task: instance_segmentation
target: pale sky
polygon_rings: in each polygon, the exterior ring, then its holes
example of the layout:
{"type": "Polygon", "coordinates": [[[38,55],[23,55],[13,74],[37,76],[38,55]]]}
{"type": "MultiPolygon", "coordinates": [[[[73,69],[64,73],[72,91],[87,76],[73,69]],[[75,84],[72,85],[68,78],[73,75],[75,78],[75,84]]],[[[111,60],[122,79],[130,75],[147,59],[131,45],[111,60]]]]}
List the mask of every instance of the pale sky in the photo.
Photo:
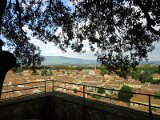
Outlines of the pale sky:
{"type": "MultiPolygon", "coordinates": [[[[39,40],[35,39],[34,37],[31,41],[37,45],[40,46],[40,47],[42,51],[43,52],[41,52],[43,56],[61,56],[72,57],[76,58],[89,59],[96,60],[97,57],[94,55],[95,53],[90,51],[89,48],[89,47],[87,44],[85,47],[86,53],[81,53],[81,54],[73,52],[72,50],[68,49],[67,52],[63,53],[59,48],[52,43],[45,44],[39,40]]],[[[150,53],[149,54],[149,61],[160,61],[160,42],[156,42],[155,45],[155,49],[150,53]]]]}
{"type": "Polygon", "coordinates": [[[42,56],[62,56],[76,58],[88,59],[92,60],[96,60],[98,58],[94,55],[95,53],[89,50],[89,46],[88,46],[86,41],[85,43],[84,50],[86,50],[86,52],[84,53],[78,53],[74,52],[70,49],[67,49],[67,52],[63,52],[56,46],[52,43],[45,44],[41,41],[34,38],[32,38],[31,42],[35,44],[40,47],[40,48],[42,52],[41,51],[42,56]]]}
{"type": "Polygon", "coordinates": [[[155,49],[150,53],[149,54],[149,61],[160,61],[160,42],[156,42],[155,45],[155,49]]]}

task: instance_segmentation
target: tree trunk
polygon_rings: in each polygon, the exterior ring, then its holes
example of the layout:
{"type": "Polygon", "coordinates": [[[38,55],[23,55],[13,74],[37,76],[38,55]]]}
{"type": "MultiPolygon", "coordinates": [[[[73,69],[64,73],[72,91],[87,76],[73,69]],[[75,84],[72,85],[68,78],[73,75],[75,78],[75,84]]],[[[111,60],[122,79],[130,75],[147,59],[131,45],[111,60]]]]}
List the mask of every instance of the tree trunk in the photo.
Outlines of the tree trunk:
{"type": "Polygon", "coordinates": [[[0,0],[0,27],[1,29],[3,15],[4,14],[7,2],[7,0],[0,0]]]}

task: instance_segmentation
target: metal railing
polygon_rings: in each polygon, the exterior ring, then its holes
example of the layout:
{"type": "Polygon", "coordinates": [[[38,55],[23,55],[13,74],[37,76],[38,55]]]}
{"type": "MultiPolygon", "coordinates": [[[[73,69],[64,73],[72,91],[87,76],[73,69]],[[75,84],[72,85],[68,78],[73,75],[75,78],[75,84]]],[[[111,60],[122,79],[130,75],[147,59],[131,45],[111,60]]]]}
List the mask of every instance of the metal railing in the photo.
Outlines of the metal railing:
{"type": "MultiPolygon", "coordinates": [[[[51,80],[46,80],[42,81],[34,82],[29,82],[20,84],[10,85],[4,85],[3,88],[3,92],[1,96],[1,100],[5,100],[8,98],[12,97],[16,97],[33,94],[36,93],[42,93],[58,91],[68,93],[66,94],[70,94],[83,97],[83,104],[85,107],[85,101],[87,98],[90,99],[97,100],[105,102],[110,102],[108,103],[116,104],[116,102],[121,101],[118,97],[118,92],[119,94],[120,90],[110,89],[99,87],[89,85],[73,83],[61,81],[51,80]],[[99,90],[101,89],[102,93],[98,93],[98,89],[99,90]],[[35,93],[34,90],[37,90],[35,93]],[[19,92],[16,94],[14,93],[19,92]]],[[[145,96],[147,102],[135,101],[124,101],[123,104],[128,104],[128,107],[133,106],[137,106],[137,105],[142,107],[143,105],[143,109],[148,109],[149,116],[149,120],[152,120],[153,116],[153,112],[156,114],[160,114],[160,98],[158,96],[147,94],[132,92],[122,91],[120,92],[124,92],[126,94],[131,94],[134,96],[138,95],[141,96],[145,96]],[[158,101],[159,101],[159,103],[153,103],[153,100],[158,101]]]]}

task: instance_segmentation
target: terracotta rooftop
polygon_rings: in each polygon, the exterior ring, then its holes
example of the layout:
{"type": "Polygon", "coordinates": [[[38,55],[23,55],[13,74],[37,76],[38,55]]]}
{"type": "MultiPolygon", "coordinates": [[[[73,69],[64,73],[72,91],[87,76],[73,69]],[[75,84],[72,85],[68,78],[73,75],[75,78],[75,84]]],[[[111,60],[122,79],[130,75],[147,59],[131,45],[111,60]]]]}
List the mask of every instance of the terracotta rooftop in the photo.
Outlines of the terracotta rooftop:
{"type": "Polygon", "coordinates": [[[124,83],[127,84],[142,85],[142,83],[140,81],[136,80],[124,80],[124,83]]]}

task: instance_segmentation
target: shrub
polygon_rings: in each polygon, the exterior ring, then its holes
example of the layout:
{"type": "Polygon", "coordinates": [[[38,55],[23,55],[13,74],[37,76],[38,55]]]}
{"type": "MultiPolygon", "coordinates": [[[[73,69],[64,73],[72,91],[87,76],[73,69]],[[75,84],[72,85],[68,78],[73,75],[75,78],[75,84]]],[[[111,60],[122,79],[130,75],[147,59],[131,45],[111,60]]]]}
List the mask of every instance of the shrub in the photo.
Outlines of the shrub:
{"type": "Polygon", "coordinates": [[[105,89],[103,88],[98,88],[98,91],[97,92],[101,94],[105,93],[105,89]]]}
{"type": "Polygon", "coordinates": [[[127,92],[132,92],[132,88],[128,86],[124,85],[120,90],[118,94],[118,99],[126,102],[129,102],[131,97],[133,97],[133,93],[129,93],[127,92]]]}
{"type": "Polygon", "coordinates": [[[75,87],[73,90],[74,93],[77,93],[78,91],[75,87]]]}
{"type": "Polygon", "coordinates": [[[156,99],[160,99],[160,93],[156,93],[154,98],[156,99]]]}
{"type": "Polygon", "coordinates": [[[21,67],[17,67],[13,68],[13,70],[14,73],[19,73],[23,72],[23,68],[21,67]]]}
{"type": "Polygon", "coordinates": [[[99,96],[94,94],[90,95],[92,96],[92,98],[98,99],[102,98],[99,96]]]}

